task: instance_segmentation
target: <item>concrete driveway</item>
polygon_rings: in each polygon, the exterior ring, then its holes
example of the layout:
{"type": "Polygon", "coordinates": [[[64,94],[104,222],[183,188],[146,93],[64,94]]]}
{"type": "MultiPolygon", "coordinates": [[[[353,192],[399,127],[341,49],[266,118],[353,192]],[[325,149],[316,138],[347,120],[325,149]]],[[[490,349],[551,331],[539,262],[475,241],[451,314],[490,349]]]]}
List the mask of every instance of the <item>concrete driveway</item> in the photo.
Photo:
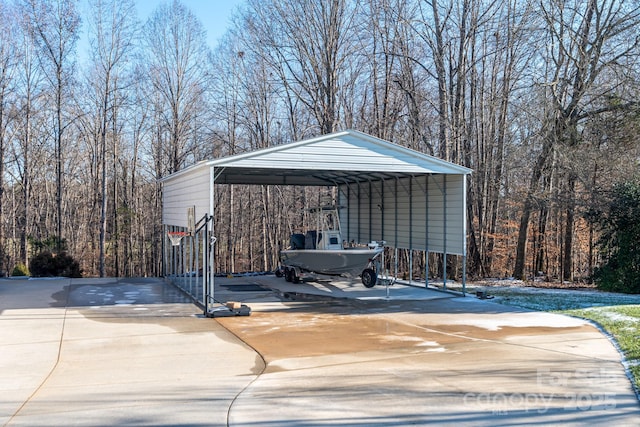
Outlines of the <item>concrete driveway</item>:
{"type": "Polygon", "coordinates": [[[366,289],[356,283],[336,281],[294,285],[272,276],[217,279],[216,299],[242,301],[253,309],[250,317],[202,318],[199,309],[159,279],[114,279],[0,280],[0,422],[4,425],[182,425],[283,426],[353,425],[358,426],[422,425],[604,424],[637,426],[640,421],[640,406],[615,348],[603,334],[588,323],[568,317],[516,309],[473,298],[399,285],[366,289]]]}
{"type": "Polygon", "coordinates": [[[0,279],[0,425],[19,426],[85,426],[146,425],[197,426],[226,425],[228,409],[236,397],[264,368],[261,357],[215,321],[201,317],[201,311],[173,287],[157,279],[58,279],[19,281],[0,279]]]}

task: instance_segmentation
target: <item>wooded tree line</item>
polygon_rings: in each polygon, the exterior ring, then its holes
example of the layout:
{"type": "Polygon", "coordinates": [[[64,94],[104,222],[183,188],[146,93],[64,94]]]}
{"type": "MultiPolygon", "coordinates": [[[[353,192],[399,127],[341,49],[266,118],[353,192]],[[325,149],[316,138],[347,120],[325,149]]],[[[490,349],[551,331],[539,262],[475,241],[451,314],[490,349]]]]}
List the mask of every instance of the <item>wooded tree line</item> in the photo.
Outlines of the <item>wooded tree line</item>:
{"type": "MultiPolygon", "coordinates": [[[[620,0],[247,0],[217,46],[207,46],[204,27],[196,15],[178,0],[162,3],[144,23],[137,20],[134,0],[0,0],[0,250],[2,271],[9,271],[18,263],[28,264],[32,244],[60,235],[86,275],[130,276],[162,274],[161,188],[156,180],[196,162],[352,128],[474,169],[468,183],[469,275],[528,277],[539,273],[555,279],[588,278],[601,260],[595,245],[599,232],[585,219],[612,185],[637,174],[640,159],[638,95],[639,91],[640,13],[637,2],[620,0]],[[88,43],[78,46],[83,30],[88,43]]],[[[325,189],[235,186],[217,188],[216,249],[219,271],[269,270],[276,266],[278,243],[294,228],[308,220],[299,208],[315,204],[325,189]]]]}

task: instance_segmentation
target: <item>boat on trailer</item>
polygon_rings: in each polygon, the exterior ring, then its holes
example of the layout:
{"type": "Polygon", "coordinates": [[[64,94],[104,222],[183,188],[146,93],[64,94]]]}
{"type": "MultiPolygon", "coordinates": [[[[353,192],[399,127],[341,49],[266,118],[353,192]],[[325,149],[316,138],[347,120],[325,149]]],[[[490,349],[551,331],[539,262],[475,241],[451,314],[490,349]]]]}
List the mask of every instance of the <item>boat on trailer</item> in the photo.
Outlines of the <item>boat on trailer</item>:
{"type": "Polygon", "coordinates": [[[280,251],[281,267],[276,271],[277,275],[284,276],[286,280],[295,283],[310,277],[314,274],[337,275],[349,277],[355,277],[360,276],[365,287],[372,287],[376,285],[379,259],[384,250],[384,242],[372,242],[365,246],[357,246],[345,243],[342,237],[337,206],[325,206],[309,210],[317,216],[316,230],[308,230],[305,234],[297,233],[290,235],[290,248],[280,251]]]}

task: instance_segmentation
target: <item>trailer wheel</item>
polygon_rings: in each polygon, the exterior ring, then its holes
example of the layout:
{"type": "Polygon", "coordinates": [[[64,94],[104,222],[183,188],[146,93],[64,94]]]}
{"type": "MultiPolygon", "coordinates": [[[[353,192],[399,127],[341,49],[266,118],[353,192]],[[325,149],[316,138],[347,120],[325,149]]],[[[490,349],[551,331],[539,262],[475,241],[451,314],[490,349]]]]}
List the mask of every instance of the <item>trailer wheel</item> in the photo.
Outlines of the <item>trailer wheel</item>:
{"type": "Polygon", "coordinates": [[[285,280],[288,282],[292,282],[293,280],[293,274],[295,274],[292,269],[290,269],[287,267],[285,267],[284,272],[285,280]]]}
{"type": "Polygon", "coordinates": [[[296,273],[296,271],[295,269],[291,269],[291,276],[292,280],[291,281],[295,284],[296,284],[300,283],[300,279],[296,273]]]}
{"type": "Polygon", "coordinates": [[[363,285],[367,288],[372,288],[376,283],[377,279],[377,275],[375,271],[371,269],[367,268],[368,269],[363,270],[361,274],[361,278],[363,285]]]}
{"type": "Polygon", "coordinates": [[[279,278],[283,277],[284,273],[283,274],[283,269],[280,267],[278,267],[275,271],[275,276],[279,278]]]}

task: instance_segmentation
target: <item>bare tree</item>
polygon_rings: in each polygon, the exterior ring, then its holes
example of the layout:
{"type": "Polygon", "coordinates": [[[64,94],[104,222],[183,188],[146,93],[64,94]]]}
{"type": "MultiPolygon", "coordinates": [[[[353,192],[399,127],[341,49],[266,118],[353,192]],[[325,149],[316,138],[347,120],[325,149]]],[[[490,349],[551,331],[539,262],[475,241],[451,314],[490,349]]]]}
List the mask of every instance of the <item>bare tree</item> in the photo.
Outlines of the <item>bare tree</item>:
{"type": "Polygon", "coordinates": [[[39,101],[41,97],[41,89],[43,78],[38,62],[37,52],[30,36],[29,26],[30,22],[24,17],[20,17],[21,33],[21,41],[17,45],[21,49],[19,68],[19,85],[17,97],[17,108],[20,113],[17,119],[15,137],[14,151],[16,162],[16,172],[20,177],[22,192],[22,219],[19,232],[20,236],[20,259],[27,266],[29,265],[28,238],[32,222],[32,181],[33,171],[32,158],[38,158],[43,144],[38,142],[33,136],[35,130],[38,126],[36,116],[41,109],[39,101]]]}
{"type": "MultiPolygon", "coordinates": [[[[417,88],[419,79],[414,70],[416,66],[410,57],[412,31],[406,20],[415,13],[414,2],[406,2],[399,0],[373,0],[363,3],[360,15],[358,38],[360,44],[358,48],[362,55],[352,55],[349,60],[358,71],[352,73],[359,78],[353,80],[343,91],[351,96],[360,105],[353,105],[349,110],[361,112],[357,124],[367,132],[387,140],[393,140],[403,116],[407,114],[410,130],[418,130],[420,126],[413,126],[419,107],[421,93],[417,88]]],[[[415,148],[419,136],[409,131],[410,139],[406,145],[415,148]]],[[[342,104],[349,105],[349,101],[345,99],[342,104]]]]}
{"type": "Polygon", "coordinates": [[[469,243],[470,272],[485,276],[493,274],[494,251],[504,195],[504,171],[506,167],[508,147],[514,144],[514,136],[509,125],[517,105],[514,101],[517,95],[525,90],[525,86],[519,82],[523,80],[523,72],[532,57],[528,50],[526,29],[531,15],[529,6],[516,0],[496,1],[472,43],[469,76],[469,125],[463,148],[466,165],[476,170],[469,185],[468,200],[468,218],[476,223],[470,228],[469,243]]]}
{"type": "Polygon", "coordinates": [[[350,81],[351,77],[346,75],[346,64],[352,52],[356,6],[356,2],[344,0],[333,0],[320,2],[309,0],[290,2],[275,2],[268,4],[255,0],[250,0],[249,20],[251,29],[262,43],[265,59],[279,75],[283,85],[292,91],[295,95],[314,115],[321,134],[337,131],[340,117],[339,93],[345,80],[350,81]]]}
{"type": "Polygon", "coordinates": [[[593,1],[576,1],[572,2],[558,1],[540,2],[540,12],[545,25],[547,50],[543,58],[551,67],[543,83],[550,100],[550,120],[542,148],[534,166],[520,222],[514,276],[522,277],[524,273],[524,262],[529,220],[538,183],[553,151],[560,154],[558,166],[567,169],[562,183],[564,195],[563,208],[565,217],[562,258],[562,276],[564,280],[573,280],[573,255],[576,207],[577,169],[583,166],[570,161],[573,152],[579,149],[583,139],[580,133],[581,123],[593,116],[609,110],[593,110],[592,106],[598,104],[597,100],[615,94],[619,89],[620,82],[599,80],[600,75],[610,70],[623,71],[627,64],[634,63],[637,57],[640,38],[636,30],[640,17],[640,10],[621,0],[593,1]]]}
{"type": "Polygon", "coordinates": [[[56,232],[59,243],[62,238],[62,224],[63,218],[62,203],[64,183],[64,169],[63,136],[67,124],[64,115],[65,99],[69,96],[69,92],[76,41],[77,41],[80,22],[75,0],[21,0],[22,9],[30,21],[29,29],[37,47],[42,55],[40,63],[43,68],[44,74],[53,91],[55,100],[54,104],[55,128],[54,140],[55,144],[56,186],[56,232]]]}
{"type": "MultiPolygon", "coordinates": [[[[0,249],[15,241],[13,257],[29,261],[27,238],[65,237],[90,274],[159,274],[162,234],[160,227],[161,199],[157,179],[206,157],[228,155],[353,127],[475,169],[468,183],[469,271],[477,276],[542,271],[565,278],[582,268],[593,270],[598,255],[590,250],[598,231],[586,228],[581,217],[607,184],[604,175],[621,176],[630,172],[614,161],[612,153],[637,168],[637,146],[632,138],[637,126],[637,10],[624,0],[490,0],[347,0],[247,1],[213,55],[208,52],[201,23],[180,1],[171,0],[157,8],[143,29],[144,38],[134,39],[133,0],[91,0],[86,3],[90,49],[83,80],[73,66],[73,49],[78,33],[77,0],[15,0],[17,15],[13,14],[10,0],[0,0],[0,173],[0,249]],[[81,91],[69,82],[82,81],[81,91]]],[[[285,241],[291,228],[308,220],[298,209],[316,202],[325,189],[236,186],[219,188],[216,230],[220,238],[215,248],[220,270],[269,269],[277,262],[278,241],[285,241]]],[[[409,252],[399,254],[399,262],[408,264],[409,252]]]]}
{"type": "Polygon", "coordinates": [[[158,94],[156,107],[157,113],[159,137],[168,138],[166,150],[168,165],[157,173],[161,175],[176,171],[184,166],[186,160],[191,154],[193,141],[190,137],[194,130],[193,121],[197,116],[199,108],[203,107],[203,95],[206,84],[208,57],[209,52],[205,42],[205,34],[202,25],[195,15],[178,0],[174,0],[169,3],[159,5],[143,29],[149,76],[153,91],[158,94]]]}
{"type": "MultiPolygon", "coordinates": [[[[0,0],[0,218],[5,218],[5,213],[3,200],[5,184],[4,180],[5,170],[5,155],[7,147],[7,130],[10,118],[10,94],[13,90],[14,82],[14,76],[18,55],[16,47],[17,37],[15,24],[16,20],[13,8],[3,0],[0,0]]],[[[0,223],[0,271],[2,271],[2,264],[5,260],[5,252],[4,229],[0,223]]],[[[9,264],[5,268],[9,270],[9,264]]]]}
{"type": "MultiPolygon", "coordinates": [[[[108,153],[111,152],[113,158],[116,158],[118,134],[111,132],[110,136],[112,142],[110,151],[107,147],[107,137],[110,129],[117,129],[117,113],[119,93],[123,91],[121,83],[133,49],[133,44],[136,33],[136,21],[135,6],[132,0],[91,0],[90,5],[92,13],[92,19],[90,23],[90,44],[93,48],[91,54],[93,64],[88,78],[94,89],[98,129],[101,177],[100,194],[99,267],[100,278],[105,276],[105,244],[107,229],[107,216],[108,194],[107,190],[108,176],[108,153]]],[[[117,181],[115,165],[113,161],[112,181],[114,185],[117,181]]],[[[113,191],[113,198],[117,196],[117,191],[113,191]]],[[[114,218],[113,225],[117,224],[117,218],[114,218]]],[[[114,204],[113,211],[115,216],[116,208],[114,204]]]]}
{"type": "MultiPolygon", "coordinates": [[[[195,144],[199,144],[195,130],[195,125],[206,107],[204,95],[207,86],[209,50],[205,42],[205,33],[199,19],[178,0],[174,0],[168,3],[161,4],[154,12],[142,29],[143,66],[147,81],[145,101],[151,104],[149,115],[147,119],[150,127],[150,153],[153,160],[153,175],[156,179],[178,170],[195,160],[195,144]]],[[[161,202],[160,186],[154,181],[154,190],[149,207],[154,213],[149,221],[153,226],[153,249],[157,260],[162,240],[162,233],[160,220],[161,202]]]]}

